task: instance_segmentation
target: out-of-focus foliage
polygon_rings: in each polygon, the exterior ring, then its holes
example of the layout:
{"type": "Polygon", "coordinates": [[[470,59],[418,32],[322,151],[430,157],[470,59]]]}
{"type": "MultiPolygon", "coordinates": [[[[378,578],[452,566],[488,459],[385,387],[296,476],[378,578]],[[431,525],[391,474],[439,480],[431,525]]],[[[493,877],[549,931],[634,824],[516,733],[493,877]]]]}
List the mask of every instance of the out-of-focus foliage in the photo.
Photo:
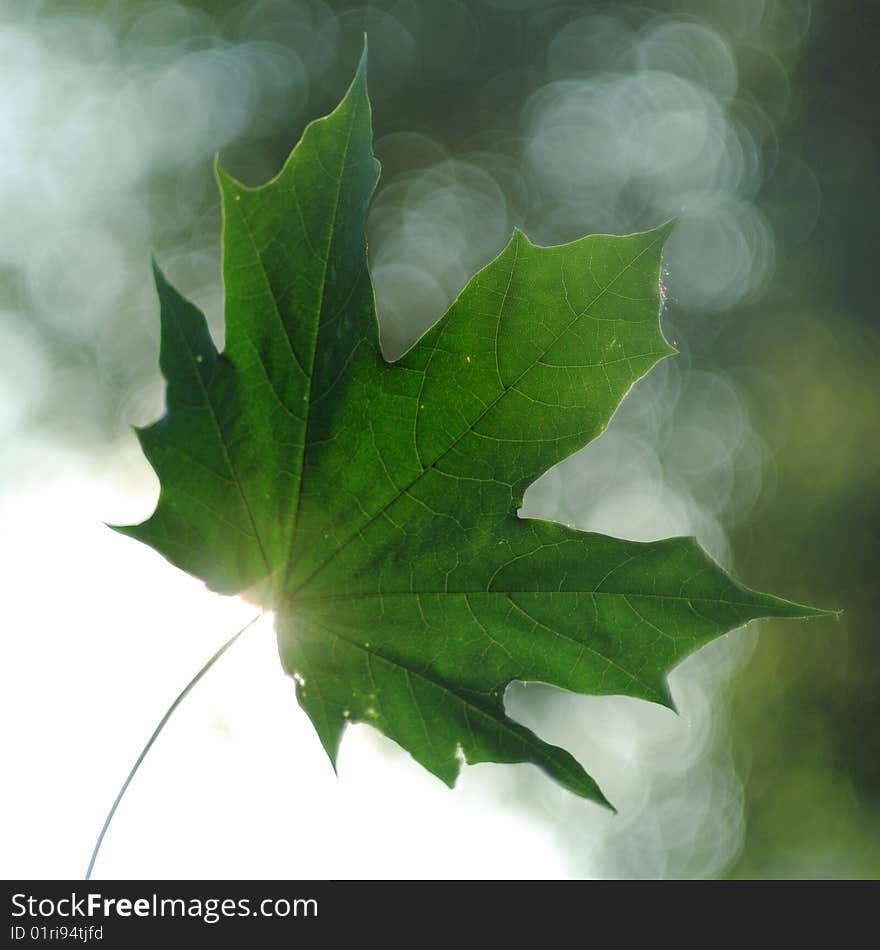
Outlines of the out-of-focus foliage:
{"type": "Polygon", "coordinates": [[[777,448],[774,456],[776,485],[790,486],[766,505],[761,519],[739,528],[733,539],[750,571],[799,588],[813,583],[847,609],[838,622],[803,628],[796,639],[763,637],[751,665],[735,686],[739,762],[752,794],[748,847],[736,872],[748,876],[802,875],[824,877],[877,876],[880,786],[880,640],[876,635],[879,602],[876,578],[880,569],[877,534],[880,505],[880,452],[876,446],[880,414],[880,391],[876,382],[880,356],[880,337],[872,326],[860,326],[838,310],[822,312],[816,305],[800,310],[781,308],[755,331],[747,356],[751,372],[762,375],[752,394],[766,440],[777,448]],[[798,497],[812,500],[806,513],[798,506],[798,497]]]}
{"type": "Polygon", "coordinates": [[[604,437],[542,478],[525,496],[525,513],[642,540],[689,532],[744,579],[846,611],[842,619],[794,628],[773,626],[714,645],[681,667],[671,683],[683,720],[643,716],[624,700],[574,700],[537,685],[508,692],[508,709],[586,758],[606,757],[598,773],[621,812],[605,826],[523,781],[498,793],[533,810],[568,851],[572,873],[631,875],[880,875],[877,637],[878,430],[875,249],[880,138],[875,100],[877,7],[868,0],[660,0],[647,4],[512,0],[381,0],[370,5],[312,0],[244,0],[240,3],[57,2],[6,5],[0,15],[4,89],[0,102],[0,209],[9,225],[0,232],[1,479],[4,486],[47,478],[73,453],[114,483],[140,486],[149,511],[150,475],[137,465],[128,423],[144,423],[162,411],[162,384],[154,366],[160,326],[145,277],[149,252],[160,254],[175,282],[203,306],[220,342],[219,218],[209,170],[214,151],[244,181],[259,182],[278,169],[309,115],[323,113],[337,100],[366,28],[369,32],[383,181],[367,226],[385,349],[393,357],[437,317],[475,269],[496,255],[514,224],[546,244],[594,231],[631,232],[675,213],[683,221],[671,247],[665,331],[683,355],[637,387],[604,437]],[[707,698],[733,679],[732,706],[707,698]]]}

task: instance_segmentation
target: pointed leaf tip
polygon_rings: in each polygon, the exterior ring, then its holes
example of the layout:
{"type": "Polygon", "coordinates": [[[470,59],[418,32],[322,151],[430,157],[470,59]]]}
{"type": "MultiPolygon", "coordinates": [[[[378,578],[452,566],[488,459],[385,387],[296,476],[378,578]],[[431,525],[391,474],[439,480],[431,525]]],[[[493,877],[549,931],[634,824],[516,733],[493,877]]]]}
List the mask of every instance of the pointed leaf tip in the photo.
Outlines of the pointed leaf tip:
{"type": "Polygon", "coordinates": [[[151,270],[157,291],[161,293],[161,289],[163,286],[167,286],[168,282],[159,264],[155,254],[150,254],[150,260],[151,270]]]}
{"type": "Polygon", "coordinates": [[[664,243],[668,238],[676,229],[680,222],[680,216],[676,215],[659,225],[654,229],[658,234],[662,236],[664,243]]]}

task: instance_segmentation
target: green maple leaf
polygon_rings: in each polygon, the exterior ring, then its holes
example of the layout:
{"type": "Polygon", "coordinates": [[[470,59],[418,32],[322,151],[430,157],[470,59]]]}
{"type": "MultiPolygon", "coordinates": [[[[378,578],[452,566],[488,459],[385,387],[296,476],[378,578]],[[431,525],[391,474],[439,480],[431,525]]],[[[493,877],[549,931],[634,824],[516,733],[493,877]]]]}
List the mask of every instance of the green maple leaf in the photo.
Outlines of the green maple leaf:
{"type": "Polygon", "coordinates": [[[138,435],[162,485],[156,512],[143,524],[122,529],[223,594],[246,592],[275,613],[281,660],[333,763],[347,723],[370,722],[451,786],[462,762],[534,762],[575,794],[605,802],[599,787],[568,752],[547,743],[505,714],[502,694],[511,680],[540,681],[580,693],[622,694],[670,705],[666,675],[682,658],[711,639],[754,618],[808,616],[822,612],[747,589],[733,580],[688,537],[638,544],[517,516],[525,488],[543,472],[599,435],[632,384],[673,351],[659,327],[660,255],[671,226],[623,237],[592,236],[558,247],[537,247],[519,230],[497,258],[472,278],[443,318],[394,364],[383,359],[366,256],[365,221],[379,170],[373,151],[364,61],[343,101],[329,116],[311,123],[279,175],[261,189],[246,188],[217,168],[224,210],[223,245],[227,340],[221,355],[212,343],[203,315],[156,272],[162,323],[160,366],[167,381],[167,415],[138,435]]]}

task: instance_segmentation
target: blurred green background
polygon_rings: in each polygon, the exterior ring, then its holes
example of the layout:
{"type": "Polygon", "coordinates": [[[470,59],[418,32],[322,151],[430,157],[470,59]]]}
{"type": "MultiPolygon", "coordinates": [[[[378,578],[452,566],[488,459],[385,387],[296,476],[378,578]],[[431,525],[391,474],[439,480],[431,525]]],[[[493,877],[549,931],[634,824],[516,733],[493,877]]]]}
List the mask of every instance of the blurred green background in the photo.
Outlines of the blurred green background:
{"type": "MultiPolygon", "coordinates": [[[[149,422],[163,410],[157,364],[158,316],[145,262],[153,251],[180,288],[200,302],[222,339],[218,201],[211,170],[213,155],[245,183],[258,184],[277,170],[308,119],[330,110],[350,79],[364,31],[368,33],[376,147],[384,171],[370,220],[370,250],[386,352],[394,357],[438,316],[475,269],[494,257],[517,224],[539,243],[558,243],[589,232],[638,230],[678,214],[681,223],[668,247],[664,327],[682,353],[637,387],[603,438],[552,472],[530,491],[526,509],[589,528],[639,538],[692,532],[749,585],[844,612],[838,620],[770,624],[731,636],[686,664],[672,680],[686,720],[704,728],[688,747],[661,746],[648,797],[623,801],[619,830],[598,841],[564,805],[544,800],[537,779],[507,791],[558,837],[574,875],[781,877],[880,877],[880,556],[880,358],[874,253],[880,209],[879,6],[869,0],[669,0],[643,4],[516,0],[382,0],[369,4],[310,0],[46,2],[0,9],[0,220],[0,488],[37,483],[72,455],[104,474],[118,447],[131,454],[129,424],[149,422]]],[[[580,708],[611,735],[632,707],[578,706],[553,690],[513,689],[508,701],[542,733],[572,744],[588,768],[602,749],[570,722],[580,708]]],[[[117,478],[150,491],[123,465],[117,478]]],[[[642,780],[618,764],[621,785],[642,780]]]]}

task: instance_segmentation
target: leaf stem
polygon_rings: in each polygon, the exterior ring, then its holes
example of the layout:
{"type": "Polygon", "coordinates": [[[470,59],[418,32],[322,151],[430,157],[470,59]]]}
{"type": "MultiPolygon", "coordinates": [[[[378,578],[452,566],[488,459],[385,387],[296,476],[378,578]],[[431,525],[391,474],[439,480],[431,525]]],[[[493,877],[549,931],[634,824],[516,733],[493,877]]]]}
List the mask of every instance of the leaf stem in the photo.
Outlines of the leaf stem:
{"type": "Polygon", "coordinates": [[[141,751],[120,789],[106,817],[95,844],[84,879],[90,880],[97,857],[109,826],[129,786],[149,751],[177,708],[189,693],[202,678],[223,655],[263,614],[259,613],[254,617],[223,644],[210,658],[180,692],[164,714],[141,751]]]}

